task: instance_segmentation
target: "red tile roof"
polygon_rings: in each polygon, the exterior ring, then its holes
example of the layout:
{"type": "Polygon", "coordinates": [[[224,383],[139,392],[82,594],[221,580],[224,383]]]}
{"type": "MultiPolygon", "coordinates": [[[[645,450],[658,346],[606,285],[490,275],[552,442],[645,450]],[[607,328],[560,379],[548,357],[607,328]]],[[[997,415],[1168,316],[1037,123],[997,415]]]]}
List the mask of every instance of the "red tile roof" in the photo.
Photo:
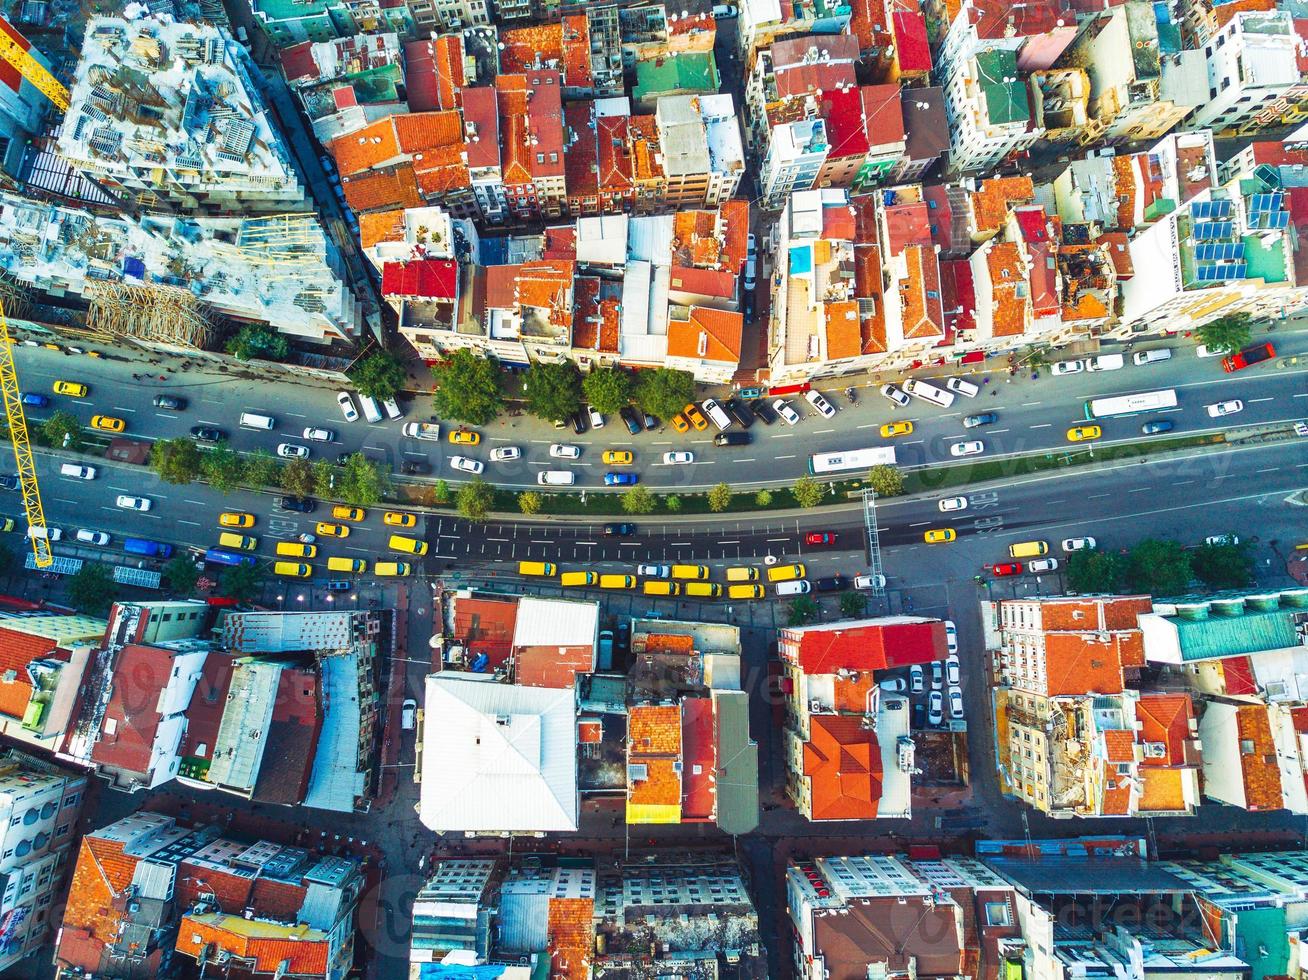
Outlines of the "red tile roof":
{"type": "Polygon", "coordinates": [[[717,763],[714,701],[708,697],[693,697],[682,700],[682,783],[683,787],[682,814],[683,821],[705,820],[712,819],[716,811],[716,769],[717,763]]]}
{"type": "Polygon", "coordinates": [[[901,143],[906,139],[901,104],[901,89],[898,84],[864,85],[860,90],[868,144],[873,148],[901,143]]]}
{"type": "Polygon", "coordinates": [[[591,645],[577,646],[556,646],[523,646],[516,649],[517,663],[516,682],[523,686],[564,689],[573,687],[577,673],[589,673],[595,669],[595,650],[591,645]]]}
{"type": "Polygon", "coordinates": [[[872,819],[876,817],[882,789],[882,770],[880,748],[875,732],[863,725],[861,716],[814,715],[810,719],[810,739],[803,747],[803,772],[810,780],[810,819],[817,820],[872,819]]]}
{"type": "Polygon", "coordinates": [[[833,360],[855,357],[862,353],[862,335],[857,302],[852,300],[824,304],[824,318],[827,358],[833,360]]]}
{"type": "Polygon", "coordinates": [[[1140,738],[1141,742],[1159,743],[1166,747],[1166,755],[1161,758],[1145,756],[1141,764],[1145,766],[1176,766],[1186,764],[1185,744],[1191,737],[1191,725],[1194,715],[1192,702],[1189,694],[1146,694],[1140,696],[1136,706],[1136,717],[1140,725],[1140,738]]]}
{"type": "Polygon", "coordinates": [[[594,107],[591,101],[569,102],[564,111],[568,131],[564,154],[567,193],[570,199],[581,197],[596,197],[599,191],[598,150],[596,135],[591,125],[594,121],[594,107]]]}
{"type": "Polygon", "coordinates": [[[1142,641],[1139,632],[1100,634],[1050,631],[1045,633],[1046,689],[1049,696],[1100,694],[1120,694],[1124,688],[1123,664],[1125,648],[1142,641]]]}
{"type": "Polygon", "coordinates": [[[1236,708],[1237,736],[1240,743],[1251,743],[1253,751],[1247,752],[1240,748],[1240,758],[1247,810],[1278,809],[1284,807],[1284,795],[1277,758],[1277,750],[1270,723],[1267,704],[1243,705],[1236,708]]]}
{"type": "Polygon", "coordinates": [[[884,353],[887,349],[887,343],[880,249],[876,244],[859,242],[854,248],[856,297],[872,301],[872,314],[860,319],[862,353],[884,353]]]}
{"type": "Polygon", "coordinates": [[[606,116],[597,119],[598,169],[598,178],[601,189],[606,193],[619,194],[629,191],[632,187],[632,162],[629,139],[628,116],[606,116]]]}
{"type": "Polygon", "coordinates": [[[458,596],[453,607],[454,618],[452,637],[463,644],[471,658],[483,653],[488,656],[492,670],[504,664],[511,653],[517,613],[517,600],[458,596]]]}
{"type": "Polygon", "coordinates": [[[1105,758],[1110,762],[1129,762],[1133,760],[1135,739],[1132,731],[1114,729],[1105,731],[1102,734],[1105,750],[1105,758]]]}
{"type": "Polygon", "coordinates": [[[450,299],[457,297],[458,265],[454,260],[423,259],[404,262],[386,262],[382,274],[382,293],[386,296],[450,299]]]}
{"type": "Polygon", "coordinates": [[[1034,197],[1034,186],[1031,177],[991,178],[983,181],[977,190],[971,193],[973,221],[977,234],[982,236],[998,231],[1006,220],[1010,209],[1017,204],[1031,202],[1034,197]]]}
{"type": "MultiPolygon", "coordinates": [[[[325,937],[311,940],[277,939],[259,937],[242,934],[240,918],[208,914],[204,915],[186,915],[181,920],[176,947],[177,951],[196,959],[204,947],[211,944],[216,951],[228,951],[235,957],[254,960],[255,972],[270,973],[277,972],[281,963],[288,965],[282,972],[288,975],[326,976],[328,968],[329,944],[325,937]]],[[[295,927],[298,932],[312,932],[306,927],[295,927]]]]}
{"type": "Polygon", "coordinates": [[[466,150],[468,158],[468,166],[472,168],[499,167],[501,162],[499,112],[496,89],[489,87],[473,87],[462,90],[462,110],[467,133],[466,150]]]}
{"type": "Polygon", "coordinates": [[[937,621],[915,622],[871,623],[863,625],[840,624],[785,628],[781,634],[782,653],[806,674],[835,674],[839,669],[874,670],[925,663],[945,657],[946,648],[944,623],[937,621]]]}
{"type": "Polygon", "coordinates": [[[284,73],[288,82],[293,82],[302,78],[317,79],[319,75],[319,69],[313,55],[312,49],[314,42],[305,41],[284,49],[280,54],[284,73]]]}
{"type": "Polygon", "coordinates": [[[388,116],[352,133],[333,138],[330,149],[339,173],[343,178],[402,160],[402,155],[397,138],[392,116],[388,116]]]}
{"type": "Polygon", "coordinates": [[[159,649],[130,643],[122,649],[114,666],[111,695],[98,738],[91,751],[92,760],[100,765],[115,767],[128,772],[145,774],[148,770],[153,744],[161,716],[156,707],[160,693],[169,682],[172,658],[159,649]]]}
{"type": "Polygon", "coordinates": [[[734,273],[674,264],[670,271],[670,285],[672,290],[700,296],[714,297],[725,300],[730,299],[735,295],[737,277],[734,273]]]}
{"type": "Polygon", "coordinates": [[[56,641],[7,628],[0,628],[0,713],[20,720],[26,711],[33,692],[28,667],[32,661],[48,657],[60,650],[56,641]],[[11,672],[13,676],[12,680],[7,678],[11,672]]]}
{"type": "Polygon", "coordinates": [[[886,247],[889,254],[897,255],[910,245],[929,246],[933,244],[930,228],[930,218],[928,206],[925,202],[913,202],[884,207],[884,215],[886,230],[886,247]]]}
{"type": "Polygon", "coordinates": [[[63,933],[71,941],[67,948],[60,942],[59,958],[65,962],[98,971],[101,950],[117,938],[122,915],[114,906],[131,885],[138,858],[126,855],[122,843],[98,838],[92,834],[83,838],[69,888],[63,919],[63,933]]]}
{"type": "Polygon", "coordinates": [[[903,314],[903,334],[906,339],[927,339],[942,336],[944,331],[943,305],[940,298],[939,265],[933,245],[911,245],[903,250],[907,276],[900,284],[900,297],[903,314]]]}
{"type": "Polygon", "coordinates": [[[722,362],[734,364],[739,363],[743,333],[743,318],[741,314],[704,307],[695,306],[690,308],[687,320],[670,320],[668,325],[667,356],[722,362]]]}
{"type": "Polygon", "coordinates": [[[916,0],[896,0],[891,17],[898,63],[901,73],[928,73],[933,66],[924,16],[916,0]]]}
{"type": "Polygon", "coordinates": [[[1052,32],[1058,28],[1060,19],[1069,25],[1074,25],[1074,18],[1066,16],[1067,6],[1062,0],[1029,0],[1025,3],[1014,4],[1005,0],[972,0],[971,17],[979,36],[984,39],[993,40],[1016,37],[1031,37],[1052,32]]]}
{"type": "Polygon", "coordinates": [[[591,951],[595,949],[594,900],[590,898],[562,898],[550,897],[548,906],[547,947],[550,953],[550,980],[587,980],[591,975],[590,965],[591,951]]]}
{"type": "Polygon", "coordinates": [[[353,178],[343,178],[342,183],[343,193],[347,202],[357,214],[378,208],[411,208],[423,206],[424,201],[418,191],[414,170],[411,164],[405,164],[388,171],[368,172],[353,178]]]}

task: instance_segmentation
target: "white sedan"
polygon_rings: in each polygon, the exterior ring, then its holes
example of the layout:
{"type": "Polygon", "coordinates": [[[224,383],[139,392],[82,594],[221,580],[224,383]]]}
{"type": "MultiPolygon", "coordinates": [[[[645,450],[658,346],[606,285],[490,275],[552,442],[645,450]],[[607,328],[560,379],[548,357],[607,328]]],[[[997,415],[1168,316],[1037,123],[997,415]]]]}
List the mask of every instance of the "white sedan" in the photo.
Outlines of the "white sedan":
{"type": "Polygon", "coordinates": [[[947,656],[945,663],[945,668],[946,682],[951,686],[957,686],[961,684],[961,666],[959,657],[956,654],[952,653],[947,656]]]}
{"type": "Polygon", "coordinates": [[[342,391],[337,393],[337,401],[344,417],[347,422],[353,422],[358,420],[359,416],[357,409],[355,407],[352,396],[349,392],[342,391]]]}
{"type": "Polygon", "coordinates": [[[449,457],[449,462],[452,467],[457,470],[477,475],[483,473],[484,465],[481,461],[462,456],[456,455],[449,457]]]}
{"type": "Polygon", "coordinates": [[[1242,411],[1244,407],[1243,401],[1237,399],[1233,399],[1211,404],[1206,406],[1206,411],[1209,416],[1215,418],[1221,417],[1238,413],[1242,411]]]}
{"type": "Polygon", "coordinates": [[[1051,373],[1055,376],[1065,375],[1079,373],[1083,371],[1085,367],[1084,362],[1079,359],[1057,362],[1051,364],[1051,373]]]}
{"type": "Polygon", "coordinates": [[[110,535],[105,532],[86,529],[79,529],[76,534],[76,538],[78,542],[101,546],[108,545],[110,541],[110,535]]]}
{"type": "Polygon", "coordinates": [[[968,498],[965,496],[956,496],[939,500],[938,507],[941,512],[952,512],[965,510],[968,505],[968,498]]]}
{"type": "Polygon", "coordinates": [[[575,445],[565,444],[551,444],[549,450],[549,454],[552,458],[567,459],[578,459],[581,454],[581,448],[575,445]]]}
{"type": "Polygon", "coordinates": [[[694,463],[694,453],[690,451],[668,451],[663,454],[663,463],[667,465],[685,465],[694,463]]]}
{"type": "Polygon", "coordinates": [[[945,629],[947,649],[950,655],[956,654],[958,650],[957,628],[955,623],[950,620],[943,621],[945,629]]]}
{"type": "Polygon", "coordinates": [[[818,391],[814,389],[810,389],[805,395],[806,400],[826,419],[830,419],[836,414],[836,410],[832,404],[818,391]]]}
{"type": "Polygon", "coordinates": [[[783,420],[789,425],[796,425],[800,420],[798,413],[784,399],[778,398],[772,403],[772,407],[783,420]]]}
{"type": "Polygon", "coordinates": [[[984,443],[978,440],[955,443],[950,446],[950,452],[951,456],[958,457],[969,456],[984,453],[984,443]]]}
{"type": "Polygon", "coordinates": [[[853,587],[857,590],[865,590],[884,589],[886,585],[886,576],[878,574],[864,574],[855,576],[853,583],[853,587]]]}
{"type": "Polygon", "coordinates": [[[951,718],[957,720],[963,719],[965,715],[965,709],[961,689],[956,686],[950,688],[948,694],[950,713],[951,718]]]}
{"type": "Polygon", "coordinates": [[[276,452],[279,457],[289,459],[304,459],[309,457],[311,450],[306,446],[290,443],[282,443],[277,446],[276,452]]]}
{"type": "Polygon", "coordinates": [[[521,458],[521,450],[519,447],[507,446],[492,449],[489,454],[490,461],[495,462],[505,462],[517,460],[521,458]]]}
{"type": "Polygon", "coordinates": [[[1087,536],[1064,539],[1061,543],[1062,550],[1066,553],[1071,553],[1082,550],[1094,549],[1097,545],[1095,538],[1087,536]]]}
{"type": "Polygon", "coordinates": [[[909,405],[911,400],[909,395],[893,384],[885,384],[879,390],[880,394],[890,400],[895,404],[901,407],[905,407],[909,405]]]}
{"type": "Polygon", "coordinates": [[[1034,573],[1041,573],[1055,571],[1058,567],[1058,561],[1054,558],[1038,558],[1032,560],[1027,563],[1027,571],[1034,573]]]}
{"type": "Polygon", "coordinates": [[[303,429],[302,438],[310,441],[327,442],[332,442],[335,438],[335,434],[332,430],[316,427],[307,427],[303,429]]]}
{"type": "Polygon", "coordinates": [[[145,512],[151,509],[152,503],[149,498],[139,496],[123,495],[116,496],[116,506],[120,508],[145,512]]]}
{"type": "Polygon", "coordinates": [[[603,415],[593,407],[588,407],[587,410],[591,428],[598,429],[605,427],[605,419],[603,415]]]}

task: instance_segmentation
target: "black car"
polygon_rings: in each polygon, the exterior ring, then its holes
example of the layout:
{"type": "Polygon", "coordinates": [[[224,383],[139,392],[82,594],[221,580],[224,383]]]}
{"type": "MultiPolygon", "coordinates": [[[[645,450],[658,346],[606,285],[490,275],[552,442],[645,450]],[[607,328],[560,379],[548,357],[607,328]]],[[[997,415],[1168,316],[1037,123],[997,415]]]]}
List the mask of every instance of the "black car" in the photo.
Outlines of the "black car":
{"type": "Polygon", "coordinates": [[[223,441],[227,438],[227,434],[222,430],[216,428],[204,426],[195,426],[190,429],[190,433],[197,441],[207,443],[217,443],[223,441]]]}
{"type": "Polygon", "coordinates": [[[747,429],[754,423],[754,414],[746,403],[739,399],[734,397],[726,400],[723,404],[725,410],[738,424],[747,429]]]}
{"type": "Polygon", "coordinates": [[[740,431],[727,431],[716,434],[713,441],[715,446],[723,447],[728,446],[741,446],[749,444],[752,437],[748,432],[740,431]]]}
{"type": "Polygon", "coordinates": [[[1169,420],[1155,420],[1143,424],[1140,431],[1144,434],[1149,435],[1165,433],[1173,430],[1174,426],[1173,422],[1169,420]]]}
{"type": "Polygon", "coordinates": [[[313,498],[301,497],[284,496],[280,498],[279,505],[282,509],[294,512],[303,513],[311,513],[316,509],[317,503],[313,498]]]}
{"type": "Polygon", "coordinates": [[[401,473],[405,475],[427,475],[431,473],[431,466],[426,460],[406,460],[401,463],[401,473]]]}
{"type": "Polygon", "coordinates": [[[850,583],[848,578],[839,574],[814,580],[814,589],[818,592],[835,592],[842,591],[848,588],[850,583]]]}
{"type": "Polygon", "coordinates": [[[155,407],[178,411],[184,410],[187,404],[185,399],[170,395],[162,394],[154,397],[153,404],[155,407]]]}
{"type": "Polygon", "coordinates": [[[636,531],[636,525],[629,522],[622,522],[618,523],[608,523],[604,525],[603,530],[604,535],[609,536],[620,536],[622,537],[634,535],[636,531]]]}
{"type": "Polygon", "coordinates": [[[998,421],[998,414],[995,412],[987,412],[978,414],[966,416],[963,420],[963,425],[967,428],[977,427],[992,424],[998,421]]]}
{"type": "Polygon", "coordinates": [[[912,721],[911,728],[915,730],[921,730],[925,728],[927,719],[926,706],[921,700],[913,703],[912,721]]]}
{"type": "Polygon", "coordinates": [[[9,474],[0,475],[0,489],[14,491],[18,490],[20,486],[20,482],[17,475],[9,474]]]}
{"type": "Polygon", "coordinates": [[[636,409],[631,406],[625,406],[620,409],[619,414],[626,426],[630,434],[635,435],[640,434],[643,430],[643,421],[636,409]]]}
{"type": "Polygon", "coordinates": [[[755,399],[748,403],[757,418],[764,422],[765,425],[770,425],[777,421],[779,417],[776,411],[764,399],[755,399]]]}
{"type": "Polygon", "coordinates": [[[588,431],[589,426],[586,411],[580,410],[569,418],[575,433],[579,435],[583,434],[588,431]]]}

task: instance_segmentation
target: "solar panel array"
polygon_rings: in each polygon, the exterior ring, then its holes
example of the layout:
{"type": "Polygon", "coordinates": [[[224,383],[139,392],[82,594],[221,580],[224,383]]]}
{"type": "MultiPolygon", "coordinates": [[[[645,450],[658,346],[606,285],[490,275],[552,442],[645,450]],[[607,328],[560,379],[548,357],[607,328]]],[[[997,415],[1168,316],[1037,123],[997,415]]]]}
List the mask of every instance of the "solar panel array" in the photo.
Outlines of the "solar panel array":
{"type": "Polygon", "coordinates": [[[1194,238],[1201,240],[1209,240],[1228,239],[1234,236],[1234,221],[1197,221],[1194,227],[1194,238]]]}
{"type": "Polygon", "coordinates": [[[1230,243],[1226,242],[1205,242],[1197,245],[1195,249],[1195,259],[1201,261],[1240,260],[1244,258],[1245,246],[1243,242],[1230,243]]]}
{"type": "Polygon", "coordinates": [[[1232,202],[1228,199],[1218,199],[1191,203],[1191,216],[1197,220],[1205,220],[1225,218],[1231,216],[1232,202]]]}
{"type": "Polygon", "coordinates": [[[1275,193],[1262,193],[1253,195],[1250,208],[1251,212],[1255,213],[1267,211],[1280,211],[1283,206],[1284,194],[1277,192],[1275,193]]]}
{"type": "Polygon", "coordinates": [[[1247,263],[1243,262],[1217,265],[1202,265],[1197,268],[1197,278],[1199,282],[1219,282],[1230,281],[1244,278],[1247,271],[1247,263]]]}
{"type": "Polygon", "coordinates": [[[1282,229],[1288,227],[1289,212],[1283,211],[1265,211],[1252,213],[1249,220],[1250,228],[1254,230],[1263,230],[1282,229]]]}

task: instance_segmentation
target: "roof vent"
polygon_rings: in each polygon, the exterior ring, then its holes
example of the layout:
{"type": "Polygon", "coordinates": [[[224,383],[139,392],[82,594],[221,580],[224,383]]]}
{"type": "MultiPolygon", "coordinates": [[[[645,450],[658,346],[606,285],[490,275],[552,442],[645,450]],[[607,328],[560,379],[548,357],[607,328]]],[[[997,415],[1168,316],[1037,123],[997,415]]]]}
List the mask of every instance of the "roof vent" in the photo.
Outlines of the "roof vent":
{"type": "Polygon", "coordinates": [[[700,357],[704,357],[707,352],[707,334],[705,331],[701,331],[698,338],[697,349],[697,355],[700,357]]]}

